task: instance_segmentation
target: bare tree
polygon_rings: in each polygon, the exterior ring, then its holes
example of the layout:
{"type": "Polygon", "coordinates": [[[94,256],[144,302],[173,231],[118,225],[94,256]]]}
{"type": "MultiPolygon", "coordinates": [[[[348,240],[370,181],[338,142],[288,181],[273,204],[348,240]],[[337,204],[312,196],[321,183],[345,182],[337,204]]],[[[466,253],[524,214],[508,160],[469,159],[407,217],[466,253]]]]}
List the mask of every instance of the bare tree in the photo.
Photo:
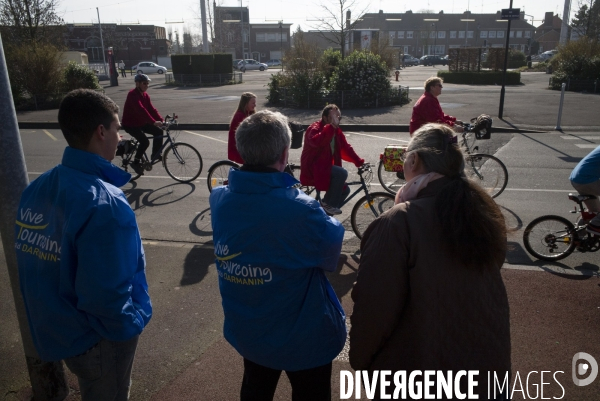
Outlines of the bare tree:
{"type": "Polygon", "coordinates": [[[58,0],[0,0],[0,24],[3,28],[3,34],[8,36],[9,39],[14,42],[44,42],[53,43],[56,45],[62,44],[62,30],[64,23],[63,19],[58,16],[56,9],[58,6],[58,0]]]}
{"type": "Polygon", "coordinates": [[[357,6],[357,0],[329,0],[329,4],[320,4],[320,8],[322,12],[320,16],[314,17],[318,22],[316,27],[319,31],[320,36],[326,40],[336,45],[340,46],[343,59],[345,56],[345,48],[352,30],[354,29],[368,9],[368,6],[357,12],[352,10],[357,6]],[[351,15],[353,13],[357,16],[352,19],[351,15]]]}

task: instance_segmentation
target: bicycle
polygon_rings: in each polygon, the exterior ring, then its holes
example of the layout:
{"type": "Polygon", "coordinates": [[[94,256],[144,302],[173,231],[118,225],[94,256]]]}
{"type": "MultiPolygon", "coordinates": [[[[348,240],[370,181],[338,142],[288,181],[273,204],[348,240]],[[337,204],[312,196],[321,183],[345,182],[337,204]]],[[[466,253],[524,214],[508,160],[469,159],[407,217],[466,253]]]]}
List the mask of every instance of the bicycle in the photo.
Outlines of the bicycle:
{"type": "Polygon", "coordinates": [[[554,215],[546,215],[536,218],[525,228],[523,236],[524,246],[530,254],[539,259],[549,261],[556,261],[567,257],[577,249],[580,252],[597,252],[600,248],[600,237],[589,233],[586,230],[587,224],[597,213],[586,211],[582,201],[597,198],[593,195],[575,195],[571,193],[567,197],[576,203],[580,207],[575,206],[574,210],[570,213],[581,213],[575,224],[563,217],[554,215]]]}
{"type": "MultiPolygon", "coordinates": [[[[465,151],[465,167],[464,171],[467,177],[471,179],[478,184],[489,193],[492,198],[499,196],[507,186],[508,178],[508,172],[506,167],[501,160],[494,156],[482,153],[471,153],[478,151],[478,146],[474,146],[476,139],[489,139],[489,132],[484,134],[477,130],[473,124],[463,123],[464,132],[462,134],[460,145],[465,151]]],[[[386,171],[384,164],[384,153],[380,155],[380,160],[378,168],[378,178],[381,184],[386,191],[392,194],[396,194],[401,187],[407,183],[402,172],[386,171]]]]}
{"type": "MultiPolygon", "coordinates": [[[[237,169],[241,168],[239,164],[230,160],[222,160],[213,164],[209,169],[207,175],[207,186],[210,193],[214,187],[219,186],[228,185],[228,180],[229,172],[231,168],[237,169]]],[[[301,166],[289,162],[284,171],[296,178],[298,178],[296,174],[301,170],[301,166]]],[[[315,190],[313,186],[308,186],[298,185],[298,188],[310,196],[315,190]]]]}
{"type": "MultiPolygon", "coordinates": [[[[142,164],[145,171],[151,171],[154,165],[162,161],[163,166],[170,177],[177,181],[185,183],[193,181],[200,175],[203,165],[200,153],[190,144],[175,141],[178,133],[172,134],[171,131],[177,128],[177,117],[174,113],[173,116],[167,115],[165,118],[165,122],[162,128],[166,134],[160,137],[166,139],[160,150],[162,154],[162,159],[150,160],[145,152],[142,159],[142,164]]],[[[140,143],[134,138],[129,139],[123,139],[119,142],[116,155],[121,157],[121,163],[120,167],[129,173],[129,168],[140,143]]],[[[136,180],[143,174],[138,174],[133,171],[131,182],[136,180]]],[[[149,140],[155,137],[148,137],[149,140]]]]}

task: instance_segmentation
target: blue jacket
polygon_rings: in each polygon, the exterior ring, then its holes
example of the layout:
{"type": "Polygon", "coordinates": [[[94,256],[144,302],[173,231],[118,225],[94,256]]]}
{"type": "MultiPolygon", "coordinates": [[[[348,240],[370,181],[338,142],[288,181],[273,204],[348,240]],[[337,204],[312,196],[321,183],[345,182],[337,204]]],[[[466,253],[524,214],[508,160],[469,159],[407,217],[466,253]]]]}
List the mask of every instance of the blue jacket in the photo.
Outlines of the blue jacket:
{"type": "Polygon", "coordinates": [[[570,176],[570,181],[571,181],[577,184],[587,184],[598,181],[600,178],[600,146],[599,146],[581,160],[573,170],[570,176]]]}
{"type": "Polygon", "coordinates": [[[299,182],[288,174],[240,171],[231,169],[228,186],[215,188],[210,197],[213,235],[220,290],[225,317],[224,335],[228,342],[244,357],[258,364],[274,369],[294,371],[318,367],[331,362],[343,348],[346,338],[345,314],[323,270],[335,271],[340,254],[344,229],[338,221],[327,216],[317,202],[292,186],[299,182]]]}
{"type": "Polygon", "coordinates": [[[118,187],[128,182],[130,175],[99,156],[91,153],[66,147],[62,163],[42,175],[30,184],[22,194],[15,226],[16,249],[21,289],[34,344],[42,360],[54,361],[82,354],[103,338],[115,341],[124,341],[140,333],[151,318],[152,310],[145,273],[145,257],[135,216],[123,193],[118,187]]]}

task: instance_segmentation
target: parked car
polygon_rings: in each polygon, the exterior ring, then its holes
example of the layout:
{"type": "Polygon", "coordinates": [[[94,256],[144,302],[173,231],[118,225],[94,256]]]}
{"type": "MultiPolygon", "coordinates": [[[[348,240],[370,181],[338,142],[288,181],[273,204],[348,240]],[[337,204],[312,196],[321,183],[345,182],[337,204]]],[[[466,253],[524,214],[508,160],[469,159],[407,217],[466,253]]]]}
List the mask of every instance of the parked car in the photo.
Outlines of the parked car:
{"type": "Polygon", "coordinates": [[[238,67],[241,71],[250,70],[258,70],[263,71],[269,68],[268,64],[261,63],[253,59],[246,59],[241,61],[238,65],[238,67]]]}
{"type": "Polygon", "coordinates": [[[282,62],[280,59],[272,59],[270,60],[269,60],[265,63],[270,67],[277,66],[281,66],[282,62]]]}
{"type": "Polygon", "coordinates": [[[241,59],[234,59],[233,62],[233,69],[236,70],[238,69],[239,65],[239,63],[243,60],[241,59]]]}
{"type": "Polygon", "coordinates": [[[402,57],[402,64],[404,67],[411,66],[415,66],[419,64],[419,60],[411,55],[409,54],[404,54],[402,57]]]}
{"type": "Polygon", "coordinates": [[[546,61],[552,58],[557,52],[557,50],[550,50],[545,52],[544,52],[539,56],[539,60],[542,61],[546,61]]]}
{"type": "Polygon", "coordinates": [[[167,72],[167,68],[163,66],[158,65],[152,62],[150,62],[144,61],[146,62],[141,62],[136,65],[132,67],[132,69],[137,71],[137,73],[142,74],[150,74],[155,73],[162,74],[167,72]]]}
{"type": "Polygon", "coordinates": [[[447,65],[447,60],[443,59],[443,58],[437,55],[428,55],[421,57],[420,62],[420,64],[421,64],[425,66],[443,65],[443,66],[447,65]]]}

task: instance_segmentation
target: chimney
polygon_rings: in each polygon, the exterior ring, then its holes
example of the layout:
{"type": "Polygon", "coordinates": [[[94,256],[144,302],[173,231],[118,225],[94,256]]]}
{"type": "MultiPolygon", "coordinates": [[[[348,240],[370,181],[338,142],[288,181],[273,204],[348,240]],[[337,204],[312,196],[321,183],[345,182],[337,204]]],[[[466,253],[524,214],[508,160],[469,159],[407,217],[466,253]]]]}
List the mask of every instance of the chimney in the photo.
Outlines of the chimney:
{"type": "Polygon", "coordinates": [[[554,13],[552,12],[547,12],[545,13],[544,24],[552,25],[553,23],[554,13]]]}

